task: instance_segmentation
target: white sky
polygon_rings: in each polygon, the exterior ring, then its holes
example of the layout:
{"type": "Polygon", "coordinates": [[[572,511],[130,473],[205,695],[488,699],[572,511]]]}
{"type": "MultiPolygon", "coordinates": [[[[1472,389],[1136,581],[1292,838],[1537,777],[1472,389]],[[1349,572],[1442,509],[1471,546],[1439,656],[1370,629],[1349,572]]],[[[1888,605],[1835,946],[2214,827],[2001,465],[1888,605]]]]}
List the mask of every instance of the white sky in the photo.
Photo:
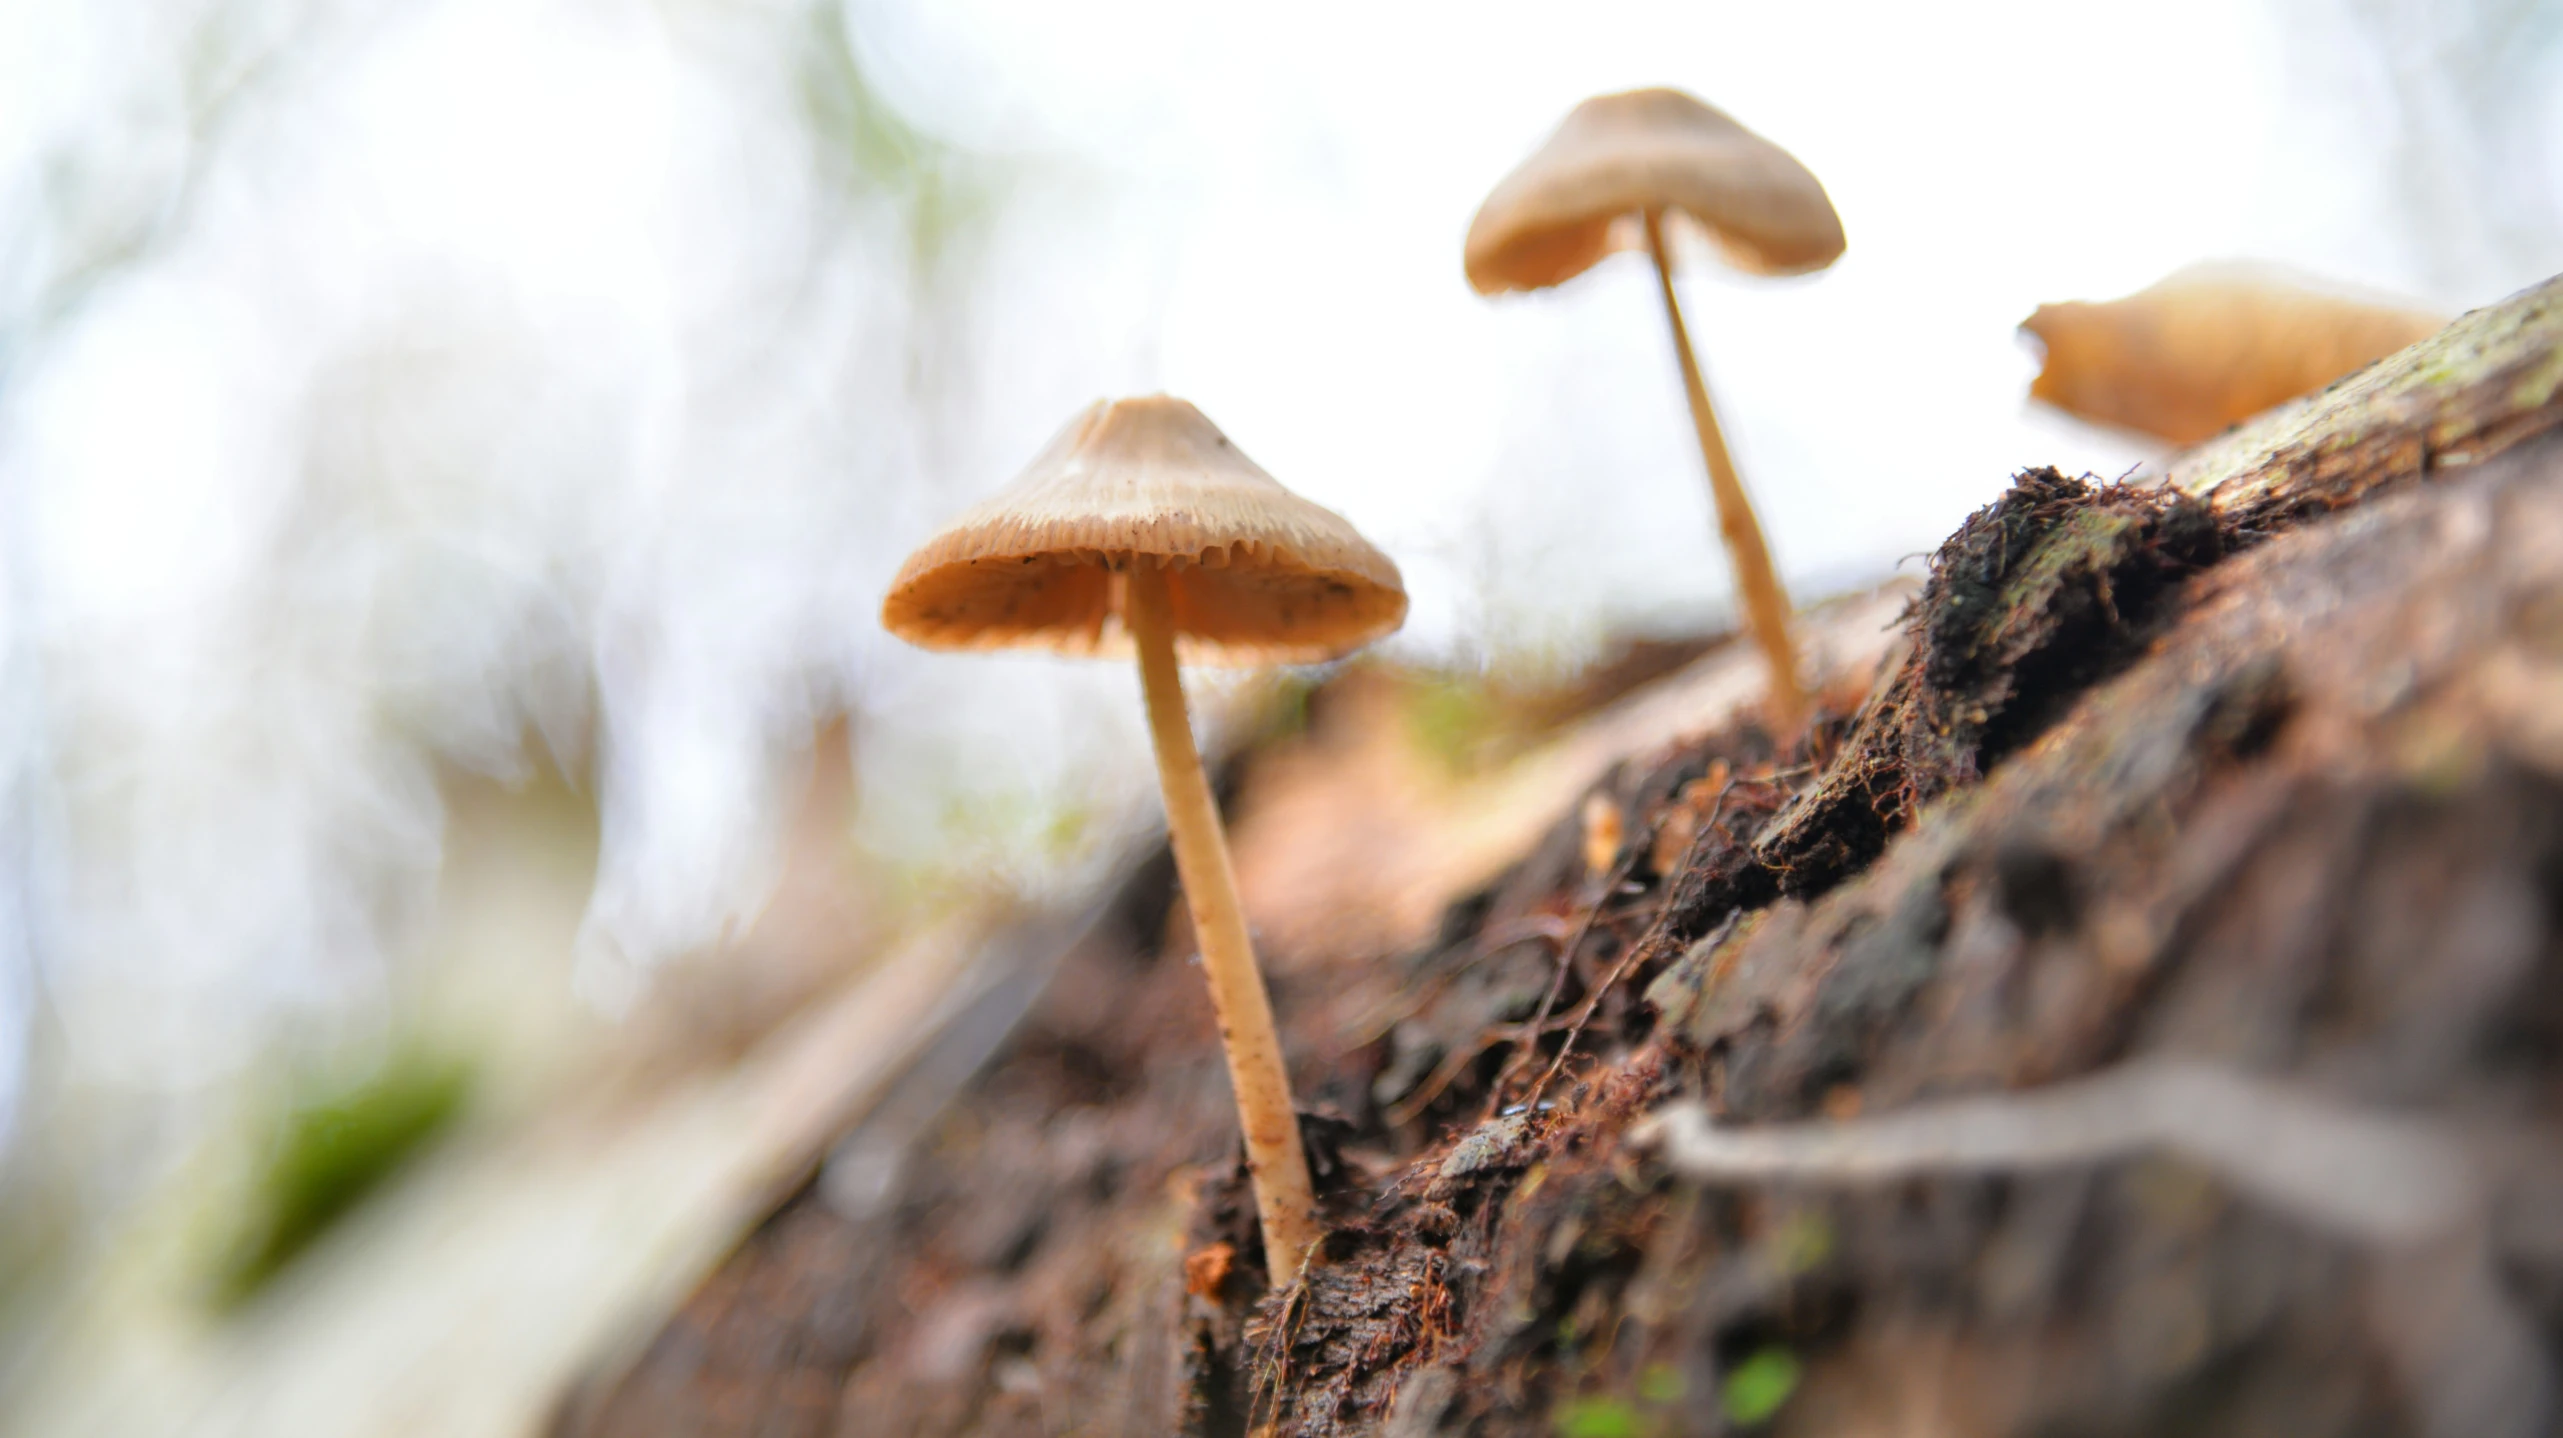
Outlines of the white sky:
{"type": "Polygon", "coordinates": [[[1165,389],[1190,397],[1283,481],[1347,514],[1407,568],[1416,612],[1401,649],[1436,656],[1572,651],[1612,625],[1705,623],[1727,587],[1661,318],[1641,261],[1625,256],[1553,294],[1486,303],[1460,277],[1460,240],[1479,197],[1581,97],[1647,83],[1688,87],[1792,150],[1826,182],[1851,240],[1834,270],[1780,283],[1693,269],[1682,292],[1739,458],[1785,572],[1810,596],[1926,549],[2027,464],[2118,473],[2142,452],[2023,406],[2032,361],[2011,330],[2040,301],[2119,294],[2206,257],[2266,258],[2458,309],[2563,269],[2553,214],[2513,202],[2563,192],[2563,103],[2502,116],[2545,148],[2455,153],[2464,117],[2393,131],[2388,76],[2319,0],[1833,5],[1659,4],[1231,7],[856,0],[848,29],[866,74],[914,122],[1014,179],[937,290],[916,285],[892,201],[836,185],[802,103],[807,12],[783,1],[441,0],[377,8],[58,2],[0,15],[0,617],[10,789],[0,835],[28,938],[0,984],[0,1054],[37,972],[72,1069],[148,1086],[225,1071],[273,1018],[377,1001],[439,844],[428,757],[504,770],[526,725],[600,736],[607,831],[585,979],[705,941],[757,896],[777,791],[819,710],[856,704],[869,844],[933,844],[1067,803],[1115,812],[1145,794],[1129,678],[1088,665],[921,656],[879,635],[872,608],[892,566],[939,518],[1008,478],[1065,416],[1096,395],[1165,389]],[[2516,223],[2482,240],[2460,212],[2412,216],[2387,158],[2400,143],[2516,223]],[[194,86],[273,35],[293,37],[198,142],[200,179],[182,192],[194,86]],[[63,278],[103,237],[151,232],[154,243],[90,287],[63,278]]]}

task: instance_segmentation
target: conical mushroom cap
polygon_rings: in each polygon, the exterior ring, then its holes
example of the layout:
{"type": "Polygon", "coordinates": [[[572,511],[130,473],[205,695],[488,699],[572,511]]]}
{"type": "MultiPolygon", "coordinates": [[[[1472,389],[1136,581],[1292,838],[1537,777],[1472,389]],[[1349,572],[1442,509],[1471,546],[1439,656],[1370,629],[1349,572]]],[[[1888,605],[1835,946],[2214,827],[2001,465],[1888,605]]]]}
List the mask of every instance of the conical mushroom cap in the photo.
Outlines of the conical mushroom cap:
{"type": "Polygon", "coordinates": [[[2181,445],[2196,443],[2274,405],[2309,392],[2444,328],[2444,317],[2393,304],[2359,298],[2273,267],[2229,263],[2192,266],[2126,298],[2102,303],[2072,302],[2040,306],[2020,327],[2040,340],[2046,355],[2031,396],[2087,420],[2141,431],[2181,445]]]}
{"type": "Polygon", "coordinates": [[[1339,656],[1399,627],[1408,605],[1397,568],[1338,515],[1294,495],[1244,455],[1192,404],[1161,395],[1095,404],[1070,421],[1009,487],[959,517],[909,558],[890,587],[881,616],[889,632],[923,647],[952,650],[1032,648],[1079,654],[1129,653],[1129,636],[1120,623],[1120,571],[1142,563],[1166,569],[1179,650],[1190,662],[1239,665],[1315,662],[1339,656]]]}
{"type": "Polygon", "coordinates": [[[1481,295],[1549,287],[1575,277],[1615,250],[1643,246],[1637,228],[1621,222],[1651,208],[1686,217],[1703,227],[1733,266],[1754,274],[1787,275],[1824,268],[1846,248],[1840,220],[1820,183],[1796,158],[1718,110],[1676,89],[1646,89],[1592,98],[1575,107],[1550,138],[1496,187],[1478,211],[1466,240],[1467,278],[1481,295]]]}

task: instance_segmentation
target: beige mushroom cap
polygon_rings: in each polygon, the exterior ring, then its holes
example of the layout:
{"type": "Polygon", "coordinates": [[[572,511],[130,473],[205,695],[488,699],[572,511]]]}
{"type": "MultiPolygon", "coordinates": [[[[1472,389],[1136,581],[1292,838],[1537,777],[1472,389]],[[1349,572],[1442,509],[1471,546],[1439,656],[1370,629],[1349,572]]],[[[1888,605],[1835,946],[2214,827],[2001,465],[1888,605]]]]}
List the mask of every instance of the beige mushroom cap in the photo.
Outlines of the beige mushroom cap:
{"type": "Polygon", "coordinates": [[[1119,571],[1144,562],[1165,568],[1180,652],[1190,662],[1239,665],[1315,662],[1339,656],[1398,628],[1408,602],[1396,566],[1336,514],[1294,495],[1243,454],[1194,405],[1160,395],[1094,404],[1065,426],[1009,487],[955,520],[907,559],[884,601],[881,620],[898,637],[935,650],[1030,648],[1077,654],[1128,654],[1132,645],[1121,623],[1119,571]]]}
{"type": "Polygon", "coordinates": [[[2364,296],[2272,266],[2226,262],[2193,266],[2118,301],[2044,304],[2019,327],[2039,340],[2045,354],[2031,396],[2083,419],[2147,433],[2183,446],[2202,441],[2255,414],[2324,385],[2441,330],[2445,317],[2381,298],[2364,296]]]}
{"type": "Polygon", "coordinates": [[[1658,88],[1594,97],[1575,107],[1544,145],[1495,187],[1472,222],[1465,248],[1466,276],[1481,295],[1549,287],[1573,278],[1616,250],[1643,246],[1635,226],[1622,221],[1649,209],[1665,210],[1700,224],[1733,266],[1753,274],[1800,274],[1831,265],[1846,248],[1840,220],[1819,181],[1796,158],[1718,110],[1678,90],[1658,88]]]}

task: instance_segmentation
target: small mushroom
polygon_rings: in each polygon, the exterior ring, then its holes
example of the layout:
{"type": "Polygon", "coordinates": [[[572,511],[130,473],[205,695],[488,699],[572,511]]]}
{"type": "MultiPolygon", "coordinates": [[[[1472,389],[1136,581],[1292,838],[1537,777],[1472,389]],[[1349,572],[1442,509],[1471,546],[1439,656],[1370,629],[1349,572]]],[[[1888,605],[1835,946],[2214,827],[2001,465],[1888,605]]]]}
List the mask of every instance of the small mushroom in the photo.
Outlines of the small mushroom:
{"type": "Polygon", "coordinates": [[[1807,713],[1787,626],[1790,607],[1720,428],[1676,298],[1664,228],[1668,215],[1699,225],[1732,266],[1757,275],[1796,275],[1830,266],[1846,248],[1840,221],[1820,183],[1797,159],[1714,108],[1676,89],[1649,89],[1596,97],[1576,106],[1546,143],[1495,188],[1474,218],[1465,246],[1466,276],[1481,295],[1552,287],[1581,274],[1615,250],[1645,247],[1653,257],[1725,545],[1733,563],[1748,622],[1771,667],[1771,715],[1783,730],[1795,730],[1807,713]]]}
{"type": "Polygon", "coordinates": [[[1238,665],[1325,661],[1398,628],[1408,605],[1397,568],[1339,516],[1292,494],[1245,456],[1193,405],[1164,395],[1094,404],[1067,425],[1009,488],[958,518],[910,557],[893,582],[881,614],[889,632],[929,649],[1038,648],[1073,654],[1136,654],[1176,864],[1198,939],[1239,1109],[1271,1274],[1288,1283],[1321,1234],[1274,1020],[1249,938],[1222,829],[1193,739],[1176,661],[1238,665]]]}
{"type": "Polygon", "coordinates": [[[2043,304],[2020,327],[2044,348],[2043,368],[2031,386],[2031,397],[2088,421],[2130,429],[2180,445],[2196,444],[2259,412],[2309,392],[2444,328],[2444,317],[2408,307],[2362,299],[2270,266],[2223,263],[2192,266],[2118,301],[2043,304]]]}

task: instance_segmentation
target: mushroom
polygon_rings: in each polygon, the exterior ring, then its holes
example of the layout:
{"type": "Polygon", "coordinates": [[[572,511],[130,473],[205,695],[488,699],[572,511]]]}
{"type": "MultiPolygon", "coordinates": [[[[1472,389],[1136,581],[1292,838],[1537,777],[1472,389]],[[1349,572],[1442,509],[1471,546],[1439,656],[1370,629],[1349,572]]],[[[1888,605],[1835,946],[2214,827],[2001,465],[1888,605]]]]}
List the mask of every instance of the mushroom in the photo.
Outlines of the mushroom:
{"type": "Polygon", "coordinates": [[[1790,605],[1728,451],[1677,301],[1664,229],[1666,216],[1682,216],[1701,227],[1733,267],[1762,276],[1805,273],[1831,265],[1846,247],[1840,221],[1819,182],[1798,160],[1723,113],[1678,90],[1648,89],[1591,98],[1576,107],[1547,141],[1494,189],[1477,213],[1466,238],[1465,265],[1469,281],[1481,295],[1553,287],[1581,274],[1615,250],[1644,246],[1653,258],[1726,550],[1731,558],[1749,625],[1771,668],[1770,709],[1781,729],[1795,730],[1807,709],[1787,628],[1790,605]]]}
{"type": "Polygon", "coordinates": [[[2070,302],[2040,306],[2019,328],[2037,339],[2045,354],[2030,396],[2087,421],[2131,429],[2180,445],[2196,444],[2253,415],[2308,392],[2442,329],[2446,318],[2406,306],[2361,298],[2272,266],[2222,263],[2188,267],[2131,296],[2102,303],[2070,302]]]}
{"type": "Polygon", "coordinates": [[[1292,494],[1245,456],[1191,403],[1163,395],[1094,404],[1069,423],[1007,489],[957,519],[908,558],[886,595],[881,620],[892,634],[932,650],[1031,648],[1090,655],[1135,653],[1179,877],[1193,919],[1237,1102],[1271,1272],[1278,1282],[1295,1276],[1321,1233],[1277,1032],[1243,917],[1223,830],[1192,736],[1176,660],[1233,665],[1316,662],[1340,656],[1400,626],[1408,605],[1397,568],[1339,516],[1292,494]]]}

